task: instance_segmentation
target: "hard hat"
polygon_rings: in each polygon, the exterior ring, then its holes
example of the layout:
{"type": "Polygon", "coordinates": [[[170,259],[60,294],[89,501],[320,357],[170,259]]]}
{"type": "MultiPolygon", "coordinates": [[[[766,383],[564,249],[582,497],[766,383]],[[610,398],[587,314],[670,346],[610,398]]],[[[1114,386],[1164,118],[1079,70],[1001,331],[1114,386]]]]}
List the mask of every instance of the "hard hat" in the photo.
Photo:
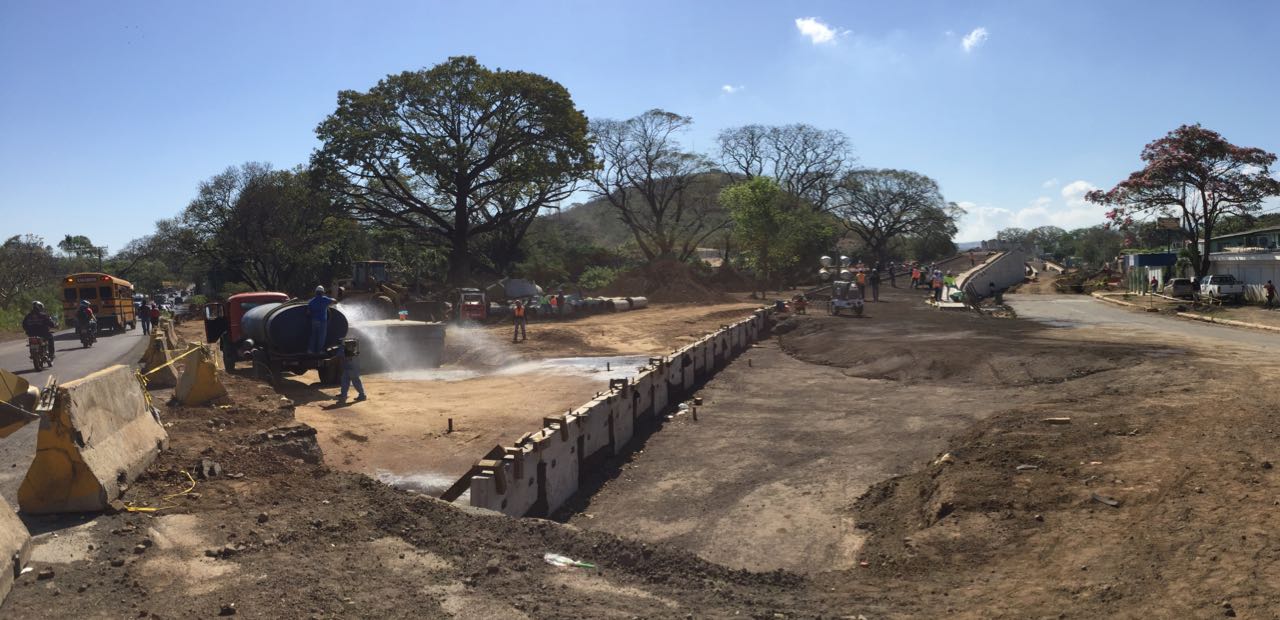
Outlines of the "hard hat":
{"type": "Polygon", "coordinates": [[[323,295],[325,292],[325,288],[322,286],[317,286],[315,289],[315,294],[319,295],[323,295]]]}
{"type": "Polygon", "coordinates": [[[39,301],[34,301],[32,305],[33,310],[42,311],[44,310],[44,304],[39,301]]]}
{"type": "Polygon", "coordinates": [[[83,307],[88,307],[90,304],[88,300],[84,300],[82,299],[79,304],[83,307]]]}

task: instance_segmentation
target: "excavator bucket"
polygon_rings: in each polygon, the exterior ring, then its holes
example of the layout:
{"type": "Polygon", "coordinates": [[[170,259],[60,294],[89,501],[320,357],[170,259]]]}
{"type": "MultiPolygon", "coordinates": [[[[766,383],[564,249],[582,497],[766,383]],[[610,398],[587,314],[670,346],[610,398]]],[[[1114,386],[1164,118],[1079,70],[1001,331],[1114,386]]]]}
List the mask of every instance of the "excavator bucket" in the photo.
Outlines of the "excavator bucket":
{"type": "Polygon", "coordinates": [[[47,390],[38,408],[41,415],[35,457],[18,491],[18,503],[26,514],[102,511],[168,447],[168,435],[147,402],[146,395],[131,368],[117,365],[47,390]]]}
{"type": "Polygon", "coordinates": [[[227,395],[227,391],[218,378],[216,364],[210,351],[206,346],[192,344],[188,350],[190,352],[183,358],[184,370],[178,380],[174,396],[183,404],[189,406],[201,405],[213,400],[227,395]]]}

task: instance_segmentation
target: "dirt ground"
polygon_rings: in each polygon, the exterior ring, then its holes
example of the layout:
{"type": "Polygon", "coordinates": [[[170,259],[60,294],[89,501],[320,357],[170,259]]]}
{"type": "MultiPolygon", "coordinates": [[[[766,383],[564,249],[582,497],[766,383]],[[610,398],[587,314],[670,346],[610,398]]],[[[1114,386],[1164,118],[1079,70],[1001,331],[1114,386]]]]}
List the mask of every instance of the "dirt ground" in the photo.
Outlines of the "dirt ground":
{"type": "Polygon", "coordinates": [[[870,306],[865,320],[811,315],[783,323],[777,340],[758,347],[705,385],[699,420],[677,415],[568,519],[576,526],[675,545],[716,563],[757,571],[780,569],[805,575],[817,610],[855,609],[869,617],[1276,617],[1280,612],[1280,579],[1273,569],[1280,556],[1273,535],[1280,489],[1271,465],[1280,455],[1275,440],[1279,396],[1261,386],[1280,369],[1274,353],[1225,351],[1203,342],[1179,341],[1178,346],[1095,330],[1064,330],[1024,322],[928,311],[893,291],[887,303],[870,306]],[[1066,424],[1044,422],[1045,418],[1070,418],[1066,424]]]}
{"type": "MultiPolygon", "coordinates": [[[[35,558],[0,611],[3,617],[197,617],[302,618],[963,617],[1276,617],[1280,606],[1280,547],[1273,536],[1280,507],[1276,433],[1280,396],[1272,387],[1280,359],[1262,346],[1224,349],[1193,338],[1169,342],[1094,328],[1072,329],[923,309],[918,295],[891,290],[860,319],[815,314],[782,321],[775,338],[755,347],[704,386],[698,421],[680,414],[636,445],[637,451],[560,523],[482,514],[388,486],[321,458],[307,429],[262,435],[333,391],[300,384],[282,395],[242,377],[228,377],[232,399],[207,408],[162,407],[172,446],[126,494],[127,501],[163,507],[160,512],[25,519],[39,539],[35,558]],[[201,458],[219,462],[224,473],[180,494],[201,458]],[[541,558],[548,551],[595,563],[596,569],[555,569],[541,558]]],[[[375,377],[370,402],[325,414],[369,418],[387,385],[375,377]]],[[[698,326],[672,320],[669,337],[698,326]]],[[[586,324],[573,338],[595,338],[586,324]]]]}
{"type": "Polygon", "coordinates": [[[575,408],[608,388],[608,379],[631,376],[646,356],[663,354],[759,307],[760,302],[721,304],[656,304],[649,308],[621,314],[605,314],[562,322],[530,324],[526,341],[512,344],[509,324],[448,330],[446,363],[439,370],[366,375],[364,382],[371,400],[340,407],[331,401],[337,389],[313,387],[314,373],[288,383],[282,392],[299,403],[296,419],[315,427],[329,466],[370,475],[399,486],[440,494],[497,444],[511,444],[523,434],[536,430],[544,417],[575,408]],[[606,370],[605,359],[577,366],[539,364],[542,359],[609,357],[612,361],[606,370]],[[454,420],[454,432],[448,432],[448,419],[454,420]]]}

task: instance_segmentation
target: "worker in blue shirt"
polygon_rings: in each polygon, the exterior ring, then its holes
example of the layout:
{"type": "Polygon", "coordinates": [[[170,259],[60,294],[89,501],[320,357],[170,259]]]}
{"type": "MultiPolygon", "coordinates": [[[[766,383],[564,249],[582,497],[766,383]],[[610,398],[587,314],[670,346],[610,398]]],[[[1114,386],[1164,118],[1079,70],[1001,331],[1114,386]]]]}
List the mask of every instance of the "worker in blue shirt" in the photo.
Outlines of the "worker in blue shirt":
{"type": "Polygon", "coordinates": [[[327,329],[328,307],[337,301],[325,295],[325,290],[323,286],[316,286],[314,297],[308,302],[308,314],[310,318],[310,335],[307,353],[316,354],[323,352],[325,345],[325,340],[327,329]]]}

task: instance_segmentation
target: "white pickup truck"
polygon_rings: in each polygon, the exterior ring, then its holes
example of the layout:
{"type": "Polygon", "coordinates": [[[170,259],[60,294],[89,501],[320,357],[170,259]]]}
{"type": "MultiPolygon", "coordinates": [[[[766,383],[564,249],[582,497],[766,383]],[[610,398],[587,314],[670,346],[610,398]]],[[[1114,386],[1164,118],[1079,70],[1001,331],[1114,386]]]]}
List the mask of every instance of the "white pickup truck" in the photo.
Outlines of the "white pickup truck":
{"type": "Polygon", "coordinates": [[[1245,291],[1245,284],[1236,280],[1233,275],[1209,275],[1200,279],[1198,290],[1200,297],[1222,300],[1229,300],[1238,303],[1244,299],[1245,291]]]}

